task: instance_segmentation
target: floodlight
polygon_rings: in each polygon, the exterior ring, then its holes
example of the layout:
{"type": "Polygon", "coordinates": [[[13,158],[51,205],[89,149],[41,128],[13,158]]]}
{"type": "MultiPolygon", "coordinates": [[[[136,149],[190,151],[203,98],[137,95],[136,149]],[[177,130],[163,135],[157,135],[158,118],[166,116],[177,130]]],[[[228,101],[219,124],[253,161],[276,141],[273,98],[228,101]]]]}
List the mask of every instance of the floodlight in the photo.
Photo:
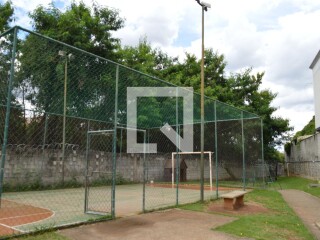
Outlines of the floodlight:
{"type": "Polygon", "coordinates": [[[204,7],[209,8],[211,8],[211,4],[209,3],[203,2],[203,0],[200,4],[204,7]]]}

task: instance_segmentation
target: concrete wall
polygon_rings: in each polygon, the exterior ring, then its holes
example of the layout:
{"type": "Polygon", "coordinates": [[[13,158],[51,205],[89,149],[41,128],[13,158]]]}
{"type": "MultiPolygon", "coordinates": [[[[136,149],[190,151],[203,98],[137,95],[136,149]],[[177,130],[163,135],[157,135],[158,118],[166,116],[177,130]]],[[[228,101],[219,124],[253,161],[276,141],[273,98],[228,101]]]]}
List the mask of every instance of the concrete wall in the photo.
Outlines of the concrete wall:
{"type": "Polygon", "coordinates": [[[291,151],[290,155],[286,155],[286,167],[289,175],[297,175],[308,178],[316,179],[320,179],[320,133],[312,136],[296,144],[291,144],[291,151]]]}
{"type": "MultiPolygon", "coordinates": [[[[43,149],[29,147],[19,148],[7,148],[7,154],[4,175],[4,183],[14,183],[18,182],[26,183],[41,179],[42,183],[49,184],[61,182],[63,170],[65,180],[75,180],[79,182],[84,182],[86,171],[86,152],[82,150],[66,150],[66,157],[64,167],[62,160],[62,149],[43,149]]],[[[129,181],[138,182],[142,182],[143,178],[143,154],[132,154],[122,153],[120,157],[119,153],[116,161],[117,176],[129,181]]],[[[89,171],[90,179],[94,180],[100,177],[107,177],[111,178],[112,170],[112,153],[100,151],[92,151],[89,155],[89,171]]],[[[163,181],[164,177],[164,167],[167,160],[171,160],[171,153],[146,154],[146,177],[148,181],[163,181]]],[[[195,180],[199,179],[199,174],[200,162],[199,157],[183,157],[188,167],[187,172],[187,180],[195,180]]],[[[226,170],[220,166],[218,170],[219,172],[219,179],[227,179],[231,177],[226,170]]],[[[205,178],[209,180],[209,161],[205,158],[205,178]]],[[[233,174],[240,178],[242,173],[242,168],[237,169],[233,169],[233,174]]],[[[215,179],[216,170],[214,160],[212,162],[213,179],[215,179]]]]}

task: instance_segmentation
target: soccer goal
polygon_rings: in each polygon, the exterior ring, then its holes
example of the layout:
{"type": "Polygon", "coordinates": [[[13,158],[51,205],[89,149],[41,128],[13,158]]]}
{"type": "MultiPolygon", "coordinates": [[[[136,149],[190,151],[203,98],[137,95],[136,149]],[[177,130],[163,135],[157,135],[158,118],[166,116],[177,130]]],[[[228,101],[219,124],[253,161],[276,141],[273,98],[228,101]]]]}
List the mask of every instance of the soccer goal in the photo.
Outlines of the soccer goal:
{"type": "MultiPolygon", "coordinates": [[[[174,159],[176,155],[188,155],[201,154],[201,152],[172,152],[172,171],[171,175],[172,179],[172,188],[174,185],[174,171],[175,167],[174,164],[174,159]]],[[[209,166],[210,184],[210,189],[211,191],[213,187],[212,180],[212,156],[213,152],[209,151],[204,151],[204,154],[208,154],[209,158],[209,166]]]]}

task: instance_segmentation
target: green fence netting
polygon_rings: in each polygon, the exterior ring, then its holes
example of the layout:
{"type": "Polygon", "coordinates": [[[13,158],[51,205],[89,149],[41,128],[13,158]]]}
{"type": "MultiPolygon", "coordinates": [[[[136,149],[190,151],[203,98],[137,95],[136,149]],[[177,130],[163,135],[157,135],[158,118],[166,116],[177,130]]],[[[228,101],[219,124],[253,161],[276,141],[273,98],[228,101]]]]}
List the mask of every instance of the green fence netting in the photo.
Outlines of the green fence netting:
{"type": "MultiPolygon", "coordinates": [[[[19,27],[15,27],[0,36],[0,118],[1,168],[0,194],[1,194],[0,222],[7,226],[0,235],[17,234],[93,220],[107,219],[125,215],[193,202],[200,200],[200,96],[193,92],[193,107],[184,109],[184,97],[178,92],[189,91],[97,56],[19,27]],[[131,105],[128,101],[128,90],[133,87],[158,88],[171,87],[178,95],[136,97],[136,124],[131,125],[132,120],[127,114],[131,105]],[[187,131],[191,131],[193,142],[192,151],[182,152],[164,133],[161,129],[165,124],[182,136],[187,136],[187,131]],[[138,153],[131,151],[127,135],[133,132],[143,151],[138,153]],[[193,115],[187,121],[182,118],[187,111],[193,115]],[[157,152],[149,153],[151,144],[156,144],[157,152]]],[[[254,187],[262,183],[265,178],[262,143],[262,123],[260,117],[206,97],[205,99],[204,150],[205,181],[204,192],[205,199],[213,199],[232,189],[254,187]]]]}

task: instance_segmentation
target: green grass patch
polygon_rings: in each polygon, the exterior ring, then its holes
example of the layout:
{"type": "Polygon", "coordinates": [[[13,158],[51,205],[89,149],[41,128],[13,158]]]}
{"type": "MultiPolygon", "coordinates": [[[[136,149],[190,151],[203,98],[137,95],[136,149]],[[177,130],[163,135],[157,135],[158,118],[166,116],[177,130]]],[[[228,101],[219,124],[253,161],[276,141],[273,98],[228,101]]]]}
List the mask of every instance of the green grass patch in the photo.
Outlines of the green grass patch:
{"type": "MultiPolygon", "coordinates": [[[[314,238],[304,225],[300,219],[287,204],[283,199],[280,193],[274,190],[253,190],[245,196],[246,201],[253,201],[261,204],[270,210],[266,213],[260,213],[248,215],[237,215],[238,220],[232,222],[214,229],[215,230],[224,232],[242,237],[246,237],[265,240],[274,239],[280,240],[293,239],[310,240],[314,238]]],[[[208,212],[208,206],[211,202],[201,203],[190,204],[180,207],[183,209],[197,211],[208,212]]],[[[222,214],[225,215],[236,217],[232,214],[222,214]]]]}
{"type": "Polygon", "coordinates": [[[47,232],[38,234],[34,234],[18,237],[12,239],[16,240],[45,240],[68,240],[68,238],[61,235],[56,232],[52,231],[47,232]]]}
{"type": "Polygon", "coordinates": [[[300,219],[287,204],[283,199],[279,192],[271,190],[254,190],[246,195],[246,200],[260,203],[271,211],[268,213],[254,214],[246,216],[239,216],[239,219],[229,224],[214,229],[217,230],[236,235],[249,237],[257,239],[276,239],[280,240],[293,239],[315,239],[305,227],[300,219]]]}
{"type": "Polygon", "coordinates": [[[320,197],[320,187],[311,187],[310,184],[320,184],[316,181],[299,177],[279,177],[277,181],[269,185],[272,187],[278,188],[281,186],[282,189],[294,189],[304,191],[318,197],[320,197]]]}

